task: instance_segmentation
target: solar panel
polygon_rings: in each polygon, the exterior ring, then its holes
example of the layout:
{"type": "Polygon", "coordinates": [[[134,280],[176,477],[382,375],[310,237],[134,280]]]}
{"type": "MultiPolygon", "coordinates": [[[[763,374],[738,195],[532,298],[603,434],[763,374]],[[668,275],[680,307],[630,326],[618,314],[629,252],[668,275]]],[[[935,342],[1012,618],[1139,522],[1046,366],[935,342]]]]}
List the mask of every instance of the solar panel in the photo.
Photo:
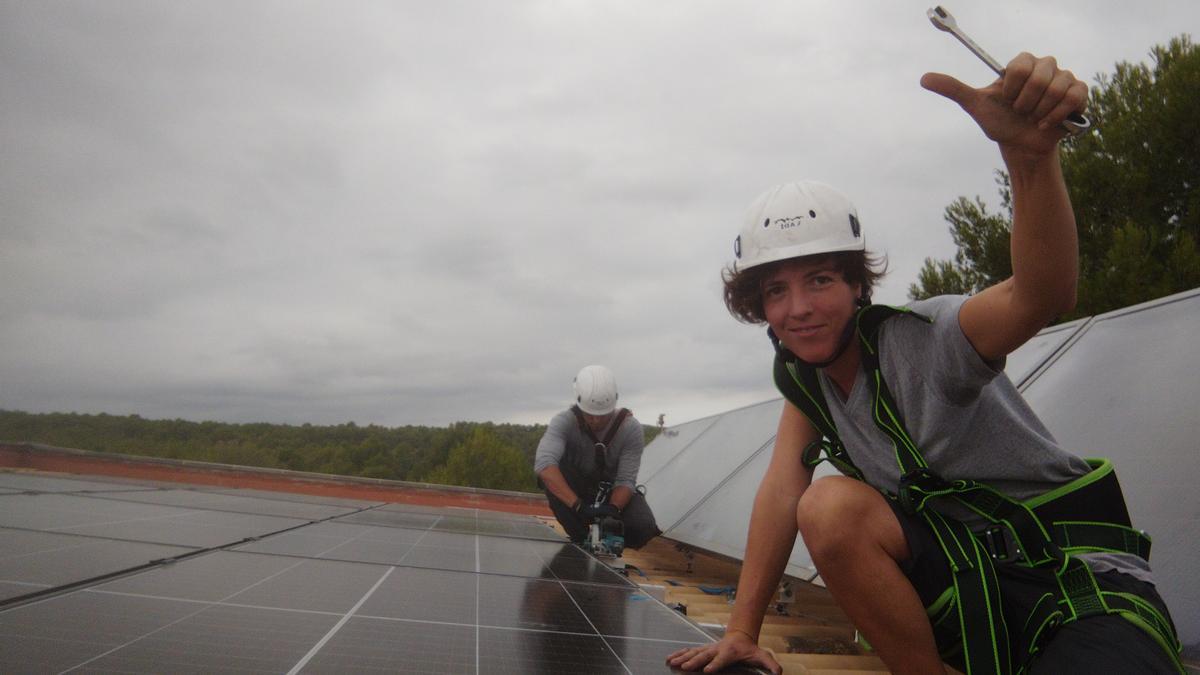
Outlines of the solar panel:
{"type": "Polygon", "coordinates": [[[210,493],[198,490],[157,489],[132,492],[97,493],[90,496],[113,500],[166,505],[189,508],[258,515],[277,516],[310,520],[318,520],[351,513],[359,509],[341,506],[274,500],[248,496],[210,493]]]}
{"type": "MultiPolygon", "coordinates": [[[[288,502],[331,505],[355,509],[381,506],[381,502],[340,497],[332,497],[323,495],[292,492],[279,492],[249,488],[232,488],[210,487],[206,486],[202,489],[207,493],[236,495],[246,497],[255,497],[280,502],[288,502]]],[[[179,487],[176,483],[171,487],[179,487]]]]}
{"type": "Polygon", "coordinates": [[[95,495],[47,493],[5,495],[4,509],[0,511],[0,527],[20,528],[125,540],[203,548],[222,545],[299,526],[309,522],[301,519],[251,515],[130,502],[102,498],[95,495]]]}
{"type": "Polygon", "coordinates": [[[1196,462],[1200,423],[1195,400],[1200,396],[1200,359],[1195,357],[1194,337],[1200,329],[1200,289],[1095,317],[1049,366],[1024,385],[1023,395],[1059,442],[1084,456],[1105,456],[1113,459],[1134,525],[1149,532],[1154,541],[1151,562],[1157,588],[1169,607],[1182,640],[1195,653],[1200,653],[1200,596],[1195,579],[1196,556],[1200,551],[1200,493],[1196,488],[1198,472],[1196,462]]]}
{"type": "Polygon", "coordinates": [[[689,422],[663,430],[644,451],[639,470],[639,480],[644,482],[652,480],[656,474],[720,419],[718,415],[689,422]]]}
{"type": "Polygon", "coordinates": [[[22,473],[0,473],[0,487],[22,491],[49,492],[61,493],[66,492],[82,492],[97,491],[110,492],[158,489],[154,486],[144,482],[121,481],[105,482],[22,473]]]}
{"type": "Polygon", "coordinates": [[[0,528],[0,600],[113,573],[147,564],[154,560],[177,556],[197,549],[191,548],[121,541],[75,535],[0,528]]]}
{"type": "Polygon", "coordinates": [[[563,537],[550,529],[527,518],[500,517],[470,509],[446,509],[441,513],[430,511],[427,507],[417,512],[399,510],[394,506],[367,510],[351,514],[339,519],[340,522],[356,523],[407,528],[432,529],[438,531],[474,534],[483,534],[562,541],[563,537]]]}
{"type": "Polygon", "coordinates": [[[342,627],[301,667],[305,673],[360,673],[364,672],[434,674],[477,672],[478,657],[474,646],[479,628],[472,625],[452,625],[410,622],[406,623],[383,619],[363,618],[355,616],[342,627]]]}
{"type": "Polygon", "coordinates": [[[252,552],[387,564],[394,564],[400,561],[420,537],[419,531],[396,528],[381,528],[335,523],[318,523],[310,526],[238,546],[236,550],[252,552]]]}
{"type": "Polygon", "coordinates": [[[717,489],[723,481],[761,449],[768,446],[772,442],[783,405],[782,400],[773,400],[733,411],[716,419],[693,442],[683,449],[654,474],[653,480],[642,480],[648,489],[647,499],[661,528],[668,531],[677,524],[695,504],[717,489]],[[711,452],[710,448],[724,448],[722,452],[711,452]]]}
{"type": "Polygon", "coordinates": [[[0,612],[0,672],[24,672],[28,671],[61,672],[70,668],[95,665],[95,660],[140,638],[149,637],[207,605],[175,601],[77,592],[0,612]]]}
{"type": "MultiPolygon", "coordinates": [[[[746,535],[754,498],[771,459],[771,448],[763,448],[710,495],[695,504],[677,524],[663,533],[673,540],[739,559],[745,557],[746,535]]],[[[811,578],[818,572],[801,538],[797,537],[785,570],[787,574],[803,579],[811,578]]],[[[836,472],[827,462],[815,468],[814,477],[819,478],[836,472]]],[[[649,495],[655,494],[652,488],[649,495]]]]}
{"type": "Polygon", "coordinates": [[[105,494],[14,494],[1,497],[17,507],[0,513],[0,672],[29,671],[215,672],[237,670],[261,672],[573,672],[618,673],[667,672],[664,657],[679,647],[712,641],[702,630],[533,518],[473,510],[392,505],[351,513],[349,503],[271,500],[268,495],[197,489],[139,494],[136,500],[105,494]],[[277,516],[297,505],[348,512],[319,522],[277,516]],[[62,583],[73,583],[186,553],[178,560],[57,590],[62,583]],[[45,591],[37,599],[17,598],[31,589],[45,591]]]}
{"type": "Polygon", "coordinates": [[[432,514],[400,512],[381,509],[374,509],[349,515],[340,519],[339,522],[389,526],[404,528],[416,528],[423,529],[431,527],[438,520],[438,516],[432,514]]]}
{"type": "Polygon", "coordinates": [[[1044,329],[1006,358],[1005,373],[1015,385],[1021,386],[1040,367],[1085,327],[1090,318],[1083,318],[1044,329]]]}
{"type": "Polygon", "coordinates": [[[480,630],[479,643],[480,658],[486,666],[483,670],[490,673],[515,675],[534,672],[559,673],[619,673],[629,666],[622,662],[606,640],[593,634],[571,634],[549,631],[515,631],[491,628],[480,630]]]}

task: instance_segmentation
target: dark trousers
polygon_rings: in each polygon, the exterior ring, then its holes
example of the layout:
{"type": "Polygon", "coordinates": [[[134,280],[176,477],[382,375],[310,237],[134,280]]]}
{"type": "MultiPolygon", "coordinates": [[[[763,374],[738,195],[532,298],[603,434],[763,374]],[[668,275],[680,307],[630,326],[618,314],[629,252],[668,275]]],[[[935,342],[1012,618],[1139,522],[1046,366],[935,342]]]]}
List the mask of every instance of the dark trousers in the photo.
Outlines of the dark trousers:
{"type": "MultiPolygon", "coordinates": [[[[639,549],[652,539],[662,533],[657,526],[652,512],[643,495],[635,491],[632,498],[623,511],[621,516],[624,526],[624,542],[626,548],[639,549]]],[[[583,520],[569,505],[564,503],[546,489],[545,493],[550,507],[556,518],[573,542],[583,542],[587,537],[590,523],[583,520]]],[[[588,480],[566,466],[560,465],[560,470],[568,484],[585,505],[594,501],[599,485],[594,481],[588,480]]]]}

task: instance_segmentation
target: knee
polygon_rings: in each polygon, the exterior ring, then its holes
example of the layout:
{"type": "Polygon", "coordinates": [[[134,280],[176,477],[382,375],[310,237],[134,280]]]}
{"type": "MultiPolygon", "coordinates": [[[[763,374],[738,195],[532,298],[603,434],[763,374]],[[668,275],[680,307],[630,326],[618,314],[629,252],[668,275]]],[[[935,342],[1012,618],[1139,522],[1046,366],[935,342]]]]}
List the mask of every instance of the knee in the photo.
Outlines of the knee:
{"type": "Polygon", "coordinates": [[[625,548],[632,549],[639,549],[661,533],[652,523],[648,528],[644,525],[632,529],[628,528],[625,530],[624,541],[625,548]]]}
{"type": "Polygon", "coordinates": [[[853,552],[870,538],[870,533],[876,529],[868,526],[869,521],[878,515],[878,510],[884,498],[872,488],[856,480],[839,476],[831,476],[816,480],[803,494],[797,508],[797,526],[803,538],[805,545],[815,562],[828,561],[853,552]]]}
{"type": "Polygon", "coordinates": [[[623,519],[625,544],[627,548],[637,549],[661,533],[649,508],[642,499],[640,504],[633,501],[626,510],[623,519]]]}

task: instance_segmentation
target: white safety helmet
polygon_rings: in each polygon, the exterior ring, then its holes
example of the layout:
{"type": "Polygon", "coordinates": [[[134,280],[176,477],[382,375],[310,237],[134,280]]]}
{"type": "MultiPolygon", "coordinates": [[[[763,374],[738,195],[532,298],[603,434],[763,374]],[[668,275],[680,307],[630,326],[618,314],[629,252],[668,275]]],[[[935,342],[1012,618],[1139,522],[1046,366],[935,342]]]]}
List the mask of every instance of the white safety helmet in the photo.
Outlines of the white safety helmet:
{"type": "Polygon", "coordinates": [[[607,415],[615,410],[618,396],[614,375],[610,369],[601,365],[590,365],[581,369],[576,376],[574,382],[574,388],[576,396],[576,403],[583,412],[592,415],[607,415]]]}
{"type": "Polygon", "coordinates": [[[747,212],[734,248],[735,255],[734,268],[738,272],[766,263],[797,257],[836,252],[865,250],[865,242],[854,205],[845,195],[825,184],[813,181],[800,181],[772,187],[755,199],[747,212]]]}

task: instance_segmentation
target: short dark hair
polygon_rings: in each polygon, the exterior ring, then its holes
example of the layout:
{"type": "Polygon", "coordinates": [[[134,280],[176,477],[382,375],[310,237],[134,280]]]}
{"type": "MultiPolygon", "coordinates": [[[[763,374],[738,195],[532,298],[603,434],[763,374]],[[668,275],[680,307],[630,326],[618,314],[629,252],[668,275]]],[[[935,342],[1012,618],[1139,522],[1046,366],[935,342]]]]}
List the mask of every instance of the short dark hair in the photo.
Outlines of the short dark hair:
{"type": "Polygon", "coordinates": [[[864,296],[869,298],[875,285],[886,273],[887,262],[885,256],[877,256],[865,251],[847,251],[781,260],[738,271],[731,266],[722,271],[724,301],[729,312],[739,321],[752,324],[761,324],[766,322],[763,304],[763,283],[783,265],[798,260],[809,262],[820,262],[829,261],[849,285],[861,284],[864,296]]]}

